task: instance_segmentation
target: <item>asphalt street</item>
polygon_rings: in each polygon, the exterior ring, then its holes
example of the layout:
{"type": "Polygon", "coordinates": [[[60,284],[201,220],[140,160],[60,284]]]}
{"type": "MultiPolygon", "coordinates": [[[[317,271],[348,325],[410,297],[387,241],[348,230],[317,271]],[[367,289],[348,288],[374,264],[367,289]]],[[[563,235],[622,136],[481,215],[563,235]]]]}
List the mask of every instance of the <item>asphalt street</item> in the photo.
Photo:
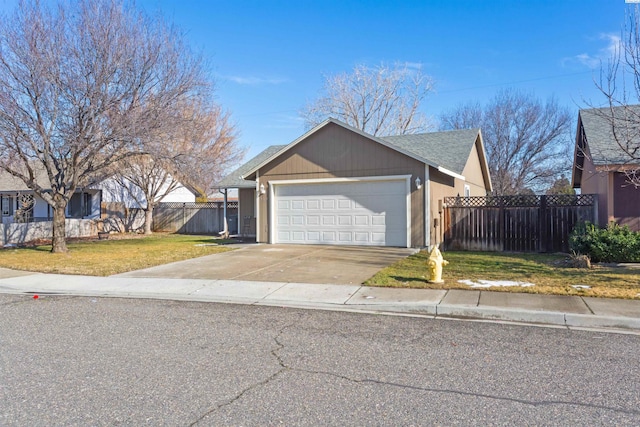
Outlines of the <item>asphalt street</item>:
{"type": "Polygon", "coordinates": [[[640,425],[640,336],[529,326],[243,305],[134,299],[52,296],[0,295],[0,426],[79,425],[151,425],[155,426],[284,425],[640,425]]]}

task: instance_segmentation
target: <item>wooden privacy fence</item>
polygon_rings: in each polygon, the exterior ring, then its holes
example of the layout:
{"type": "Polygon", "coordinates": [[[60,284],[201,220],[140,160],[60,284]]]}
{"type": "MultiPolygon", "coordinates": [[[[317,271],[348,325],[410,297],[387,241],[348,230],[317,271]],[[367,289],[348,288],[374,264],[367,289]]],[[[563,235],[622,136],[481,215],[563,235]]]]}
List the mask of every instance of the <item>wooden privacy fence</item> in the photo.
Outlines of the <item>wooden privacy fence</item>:
{"type": "MultiPolygon", "coordinates": [[[[153,215],[153,231],[174,232],[188,234],[214,234],[218,233],[224,229],[224,202],[188,203],[182,203],[168,202],[166,203],[160,203],[154,208],[153,215]]],[[[227,217],[237,217],[238,202],[227,202],[227,217]]]]}
{"type": "Polygon", "coordinates": [[[596,222],[597,200],[596,195],[527,195],[521,196],[472,197],[449,197],[444,199],[443,225],[444,235],[443,247],[447,249],[460,250],[535,252],[569,252],[569,236],[576,224],[582,221],[596,222]]]}

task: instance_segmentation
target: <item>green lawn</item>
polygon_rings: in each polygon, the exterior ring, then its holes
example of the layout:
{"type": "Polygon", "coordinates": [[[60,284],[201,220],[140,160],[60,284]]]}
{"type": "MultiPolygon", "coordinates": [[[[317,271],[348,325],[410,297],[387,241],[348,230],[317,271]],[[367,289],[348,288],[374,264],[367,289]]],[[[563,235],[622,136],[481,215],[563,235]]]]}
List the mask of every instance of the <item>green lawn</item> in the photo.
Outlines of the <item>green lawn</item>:
{"type": "Polygon", "coordinates": [[[451,263],[443,268],[444,284],[427,283],[427,260],[429,255],[428,251],[422,251],[380,271],[365,283],[370,286],[422,288],[431,289],[473,289],[467,285],[457,282],[461,280],[507,280],[534,283],[533,287],[500,287],[482,288],[485,290],[511,292],[519,292],[562,295],[573,295],[635,299],[640,299],[640,268],[605,267],[596,265],[590,270],[567,267],[565,261],[567,257],[563,255],[529,254],[518,254],[467,252],[449,252],[443,253],[444,258],[451,263]],[[582,289],[572,287],[572,285],[581,285],[590,287],[582,289]]]}
{"type": "Polygon", "coordinates": [[[226,251],[231,249],[222,245],[225,241],[209,236],[202,236],[167,234],[155,234],[150,236],[142,236],[138,235],[126,236],[113,235],[110,240],[88,240],[68,243],[69,252],[64,254],[51,254],[51,245],[0,250],[0,267],[22,270],[50,273],[105,276],[149,267],[226,251]]]}

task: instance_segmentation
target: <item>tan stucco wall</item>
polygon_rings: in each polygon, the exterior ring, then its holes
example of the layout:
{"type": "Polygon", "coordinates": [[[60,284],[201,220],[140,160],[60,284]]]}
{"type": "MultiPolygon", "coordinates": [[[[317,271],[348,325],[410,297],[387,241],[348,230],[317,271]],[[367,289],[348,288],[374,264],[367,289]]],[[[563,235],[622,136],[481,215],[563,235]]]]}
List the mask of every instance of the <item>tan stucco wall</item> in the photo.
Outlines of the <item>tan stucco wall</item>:
{"type": "Polygon", "coordinates": [[[479,153],[480,147],[479,140],[471,151],[463,172],[464,180],[451,177],[440,172],[433,168],[430,168],[431,189],[431,199],[432,201],[430,211],[431,222],[430,229],[432,243],[441,243],[443,238],[442,217],[440,207],[444,202],[444,197],[449,197],[464,196],[464,187],[468,184],[470,191],[470,196],[474,197],[479,196],[486,196],[487,190],[485,183],[485,179],[479,153]],[[438,226],[434,227],[434,219],[438,218],[438,226]]]}
{"type": "MultiPolygon", "coordinates": [[[[268,188],[271,180],[283,180],[320,179],[327,178],[407,175],[411,175],[411,246],[417,247],[424,246],[424,191],[415,189],[414,179],[419,176],[422,182],[425,182],[424,164],[367,138],[333,123],[329,123],[306,139],[259,170],[257,176],[258,185],[263,184],[268,188]]],[[[268,242],[269,236],[268,200],[270,196],[269,191],[260,196],[259,210],[259,231],[258,238],[260,242],[268,242]]]]}
{"type": "Polygon", "coordinates": [[[612,194],[613,186],[613,181],[608,172],[603,171],[597,172],[588,155],[584,161],[584,165],[581,177],[581,182],[580,186],[582,194],[596,194],[598,199],[598,224],[601,226],[606,226],[608,222],[614,220],[613,213],[613,198],[608,195],[612,194]]]}
{"type": "Polygon", "coordinates": [[[256,231],[255,204],[255,189],[239,189],[238,194],[239,205],[238,220],[238,231],[240,234],[255,235],[256,231]],[[245,219],[248,219],[249,228],[247,232],[245,219]]]}
{"type": "MultiPolygon", "coordinates": [[[[456,185],[463,188],[463,182],[440,172],[433,168],[430,168],[430,197],[432,201],[430,208],[430,216],[431,220],[429,225],[431,238],[431,244],[441,243],[443,230],[442,227],[442,218],[439,211],[439,201],[443,201],[444,197],[448,197],[457,195],[456,185]],[[434,227],[434,219],[438,218],[438,227],[434,227]]],[[[462,189],[458,191],[463,191],[462,189]]]]}
{"type": "MultiPolygon", "coordinates": [[[[485,184],[485,181],[478,150],[480,150],[479,141],[476,141],[468,159],[462,174],[465,178],[465,183],[462,184],[464,190],[464,184],[469,185],[471,194],[471,196],[485,196],[487,191],[485,184]]],[[[463,190],[460,194],[464,194],[463,190]]]]}

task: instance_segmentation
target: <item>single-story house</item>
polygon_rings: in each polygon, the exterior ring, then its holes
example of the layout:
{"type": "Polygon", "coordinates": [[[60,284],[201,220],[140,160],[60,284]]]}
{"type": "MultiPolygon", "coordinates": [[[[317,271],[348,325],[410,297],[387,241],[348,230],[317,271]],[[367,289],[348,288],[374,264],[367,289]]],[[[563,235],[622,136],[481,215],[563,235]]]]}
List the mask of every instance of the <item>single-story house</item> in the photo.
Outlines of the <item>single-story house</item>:
{"type": "Polygon", "coordinates": [[[220,188],[238,188],[239,216],[243,222],[248,221],[258,242],[273,243],[358,245],[413,247],[429,246],[436,242],[439,212],[442,208],[440,201],[446,196],[485,196],[492,188],[480,129],[476,129],[383,137],[374,136],[334,119],[328,119],[287,145],[271,146],[218,183],[220,188]]]}
{"type": "Polygon", "coordinates": [[[638,144],[637,137],[640,133],[637,128],[640,106],[634,106],[609,108],[585,109],[579,111],[573,165],[572,182],[573,188],[579,188],[583,194],[596,194],[598,205],[597,224],[603,227],[613,221],[623,225],[628,225],[632,230],[640,231],[640,188],[630,183],[625,171],[640,169],[640,163],[623,150],[619,143],[625,144],[624,135],[632,135],[631,144],[638,144]],[[615,125],[618,141],[614,132],[615,125]],[[626,133],[630,128],[633,133],[626,133]]]}
{"type": "MultiPolygon", "coordinates": [[[[1,219],[3,223],[33,221],[50,221],[53,217],[53,210],[49,204],[37,195],[21,180],[0,169],[0,197],[1,219]],[[23,212],[23,205],[26,200],[30,201],[30,208],[27,212],[23,212]]],[[[89,219],[97,219],[101,217],[101,204],[111,202],[120,203],[127,208],[142,208],[131,194],[112,178],[108,178],[90,186],[78,188],[72,196],[67,206],[66,218],[89,219]]],[[[169,202],[195,202],[195,193],[183,185],[178,185],[175,189],[165,196],[162,201],[169,202]]],[[[38,171],[37,182],[41,184],[49,181],[43,169],[38,171]]],[[[141,190],[132,186],[131,191],[136,191],[141,194],[141,190]]]]}

